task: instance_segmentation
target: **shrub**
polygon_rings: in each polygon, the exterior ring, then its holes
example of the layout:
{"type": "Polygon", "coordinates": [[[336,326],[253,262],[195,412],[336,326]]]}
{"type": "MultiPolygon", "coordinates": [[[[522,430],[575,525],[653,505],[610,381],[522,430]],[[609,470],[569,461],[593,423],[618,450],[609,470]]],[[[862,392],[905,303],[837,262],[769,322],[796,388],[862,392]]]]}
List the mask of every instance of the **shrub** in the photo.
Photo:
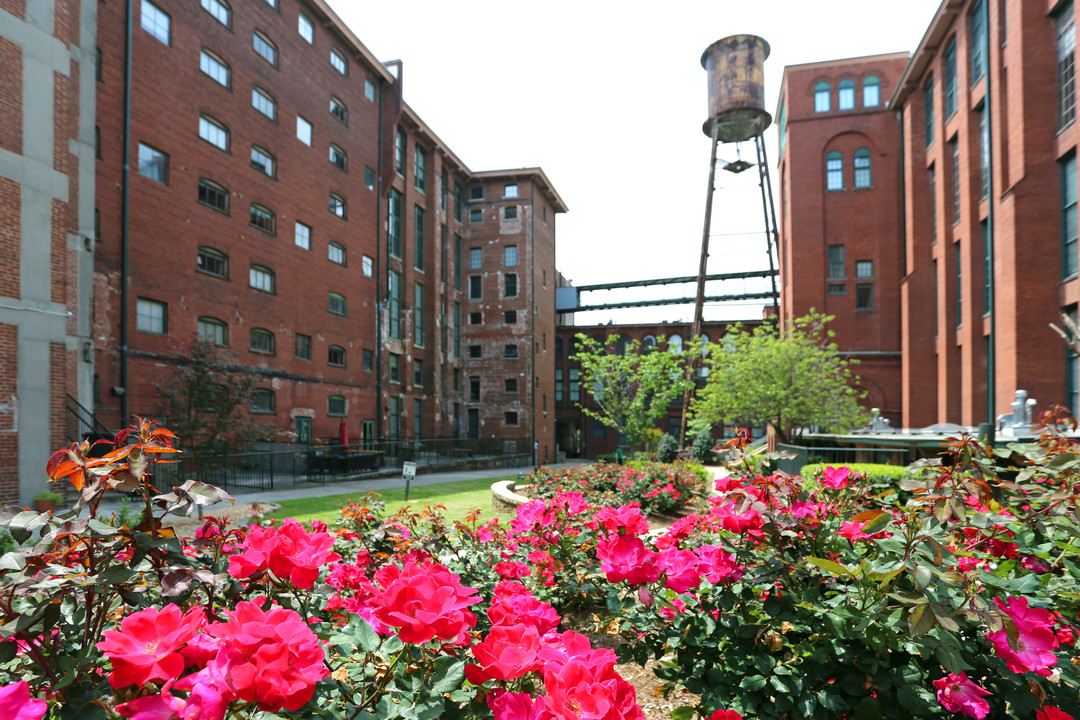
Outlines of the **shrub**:
{"type": "Polygon", "coordinates": [[[675,461],[678,455],[679,449],[679,444],[677,438],[670,434],[664,433],[659,441],[657,448],[657,453],[659,461],[663,463],[670,463],[675,461]]]}
{"type": "Polygon", "coordinates": [[[703,428],[695,437],[692,444],[691,451],[693,458],[697,461],[704,464],[710,464],[716,462],[716,457],[712,450],[715,444],[711,434],[711,429],[707,428],[703,428]]]}
{"type": "Polygon", "coordinates": [[[589,504],[597,506],[617,506],[637,501],[644,513],[669,513],[677,510],[694,498],[702,494],[703,482],[699,471],[684,464],[667,465],[649,462],[635,463],[631,466],[601,464],[571,468],[552,469],[543,467],[537,472],[527,476],[527,482],[533,484],[529,494],[535,498],[548,499],[565,492],[580,492],[589,504]]]}
{"type": "MultiPolygon", "coordinates": [[[[886,464],[866,463],[849,463],[841,465],[850,469],[852,475],[866,477],[861,482],[882,500],[886,500],[892,504],[898,504],[907,500],[911,494],[901,489],[901,482],[912,477],[906,467],[886,464]]],[[[804,478],[815,483],[819,482],[825,467],[836,467],[840,464],[815,463],[803,466],[799,473],[804,478]]]]}

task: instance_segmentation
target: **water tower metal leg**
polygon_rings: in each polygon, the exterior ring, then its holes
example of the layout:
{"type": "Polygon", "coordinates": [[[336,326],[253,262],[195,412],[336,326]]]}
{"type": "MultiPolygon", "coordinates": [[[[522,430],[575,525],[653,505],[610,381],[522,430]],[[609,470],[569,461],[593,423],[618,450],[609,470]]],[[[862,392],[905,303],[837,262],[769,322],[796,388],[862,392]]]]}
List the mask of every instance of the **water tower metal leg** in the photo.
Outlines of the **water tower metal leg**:
{"type": "MultiPolygon", "coordinates": [[[[700,339],[703,317],[703,309],[707,268],[709,238],[711,230],[711,217],[715,184],[719,123],[714,121],[712,128],[709,173],[704,222],[695,305],[695,312],[689,340],[693,348],[697,348],[698,352],[691,352],[687,367],[687,381],[694,383],[695,372],[701,361],[700,339]]],[[[687,418],[689,403],[693,387],[689,383],[684,391],[679,442],[680,447],[685,447],[687,418]]]]}
{"type": "Polygon", "coordinates": [[[768,164],[763,136],[759,135],[755,137],[759,174],[759,185],[761,189],[763,214],[767,240],[767,250],[773,299],[773,306],[779,320],[778,293],[776,279],[776,268],[773,257],[773,248],[777,247],[777,262],[779,262],[779,257],[776,218],[768,164]]]}

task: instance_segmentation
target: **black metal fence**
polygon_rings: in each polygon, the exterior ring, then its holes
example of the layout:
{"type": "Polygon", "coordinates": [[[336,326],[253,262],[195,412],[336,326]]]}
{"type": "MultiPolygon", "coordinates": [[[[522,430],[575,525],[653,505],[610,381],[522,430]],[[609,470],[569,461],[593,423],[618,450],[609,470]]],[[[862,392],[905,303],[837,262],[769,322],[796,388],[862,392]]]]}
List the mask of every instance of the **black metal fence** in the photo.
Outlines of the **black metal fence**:
{"type": "Polygon", "coordinates": [[[364,442],[347,445],[296,445],[295,449],[215,455],[179,455],[174,462],[158,464],[155,470],[156,485],[163,489],[193,479],[212,484],[234,493],[248,493],[278,489],[287,489],[310,483],[317,484],[397,472],[405,462],[415,462],[418,468],[452,469],[473,466],[513,468],[533,464],[532,448],[528,438],[486,438],[452,439],[441,438],[378,442],[364,442]]]}

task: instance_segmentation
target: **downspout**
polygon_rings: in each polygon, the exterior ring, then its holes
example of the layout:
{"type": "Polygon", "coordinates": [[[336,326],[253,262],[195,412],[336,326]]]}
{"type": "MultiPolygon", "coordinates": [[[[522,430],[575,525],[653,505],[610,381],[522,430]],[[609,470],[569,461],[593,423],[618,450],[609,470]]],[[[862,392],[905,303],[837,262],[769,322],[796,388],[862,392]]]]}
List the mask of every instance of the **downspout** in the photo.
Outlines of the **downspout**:
{"type": "Polygon", "coordinates": [[[375,434],[377,440],[382,441],[383,435],[382,360],[383,348],[381,315],[382,317],[381,288],[382,278],[381,261],[384,238],[382,231],[381,213],[383,197],[383,97],[386,86],[385,79],[379,84],[377,151],[377,187],[375,268],[376,288],[375,308],[376,322],[375,372],[376,382],[375,434]]]}
{"type": "Polygon", "coordinates": [[[539,466],[539,451],[536,438],[536,402],[537,380],[536,367],[537,351],[535,325],[537,320],[535,292],[535,180],[530,181],[530,228],[529,232],[530,254],[530,307],[528,311],[531,316],[530,326],[532,350],[530,367],[532,377],[530,381],[531,395],[530,448],[533,454],[534,466],[539,466]]]}
{"type": "Polygon", "coordinates": [[[982,11],[985,30],[984,37],[984,45],[986,72],[985,76],[984,111],[986,115],[986,128],[988,148],[987,159],[987,226],[984,238],[986,256],[983,263],[989,264],[986,305],[989,316],[989,332],[987,346],[987,421],[992,427],[995,422],[996,389],[995,352],[995,322],[994,241],[993,142],[991,78],[992,70],[990,50],[989,0],[984,0],[982,11]]]}
{"type": "Polygon", "coordinates": [[[128,306],[129,240],[131,133],[132,79],[133,53],[133,0],[126,0],[125,45],[123,149],[122,182],[121,253],[120,288],[120,315],[119,384],[122,391],[120,395],[120,425],[127,425],[128,414],[127,387],[128,335],[128,306]]]}

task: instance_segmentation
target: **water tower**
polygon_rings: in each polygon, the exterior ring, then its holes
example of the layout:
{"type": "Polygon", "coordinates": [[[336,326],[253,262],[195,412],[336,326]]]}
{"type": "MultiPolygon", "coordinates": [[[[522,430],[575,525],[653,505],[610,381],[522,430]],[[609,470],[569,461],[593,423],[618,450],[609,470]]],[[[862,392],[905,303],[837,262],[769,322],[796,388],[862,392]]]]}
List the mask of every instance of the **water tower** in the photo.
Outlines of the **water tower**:
{"type": "MultiPolygon", "coordinates": [[[[711,138],[710,166],[695,308],[691,337],[700,338],[703,316],[708,253],[718,145],[722,143],[736,143],[737,153],[740,143],[753,140],[758,161],[753,165],[739,157],[735,162],[723,162],[723,170],[739,173],[756,166],[758,170],[766,237],[774,310],[778,310],[778,295],[773,250],[777,242],[776,218],[766,153],[762,134],[772,121],[771,115],[765,110],[764,85],[764,62],[770,53],[769,43],[757,35],[742,34],[726,37],[711,44],[702,55],[701,63],[707,72],[708,88],[708,117],[703,126],[703,132],[711,138]]],[[[685,439],[685,416],[684,412],[681,442],[685,439]]],[[[684,397],[684,408],[688,407],[689,389],[684,397]]],[[[696,362],[701,362],[695,353],[696,362]]]]}

